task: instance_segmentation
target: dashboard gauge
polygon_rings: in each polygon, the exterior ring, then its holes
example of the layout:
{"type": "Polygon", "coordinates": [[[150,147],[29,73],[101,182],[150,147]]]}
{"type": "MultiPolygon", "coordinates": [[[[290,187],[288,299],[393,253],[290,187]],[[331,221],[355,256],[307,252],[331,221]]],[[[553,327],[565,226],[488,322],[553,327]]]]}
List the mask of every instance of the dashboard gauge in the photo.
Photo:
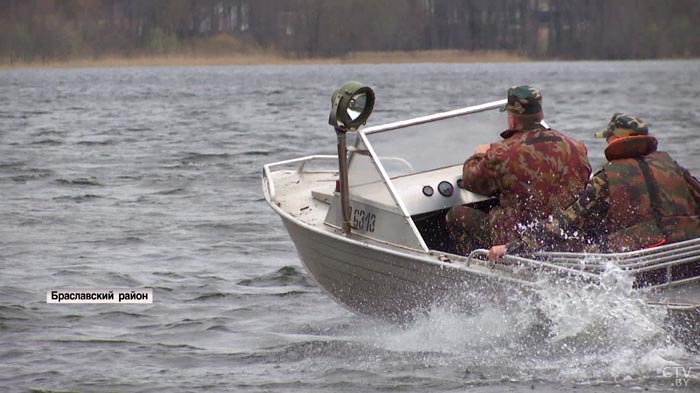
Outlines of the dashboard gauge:
{"type": "Polygon", "coordinates": [[[458,179],[456,183],[458,188],[463,188],[463,185],[461,177],[460,179],[458,179]]]}
{"type": "Polygon", "coordinates": [[[428,197],[432,196],[434,193],[434,191],[432,187],[427,185],[422,188],[422,190],[423,194],[428,197]]]}
{"type": "Polygon", "coordinates": [[[448,197],[452,195],[454,191],[454,188],[452,184],[446,181],[443,181],[438,184],[438,192],[442,195],[446,197],[448,197]]]}

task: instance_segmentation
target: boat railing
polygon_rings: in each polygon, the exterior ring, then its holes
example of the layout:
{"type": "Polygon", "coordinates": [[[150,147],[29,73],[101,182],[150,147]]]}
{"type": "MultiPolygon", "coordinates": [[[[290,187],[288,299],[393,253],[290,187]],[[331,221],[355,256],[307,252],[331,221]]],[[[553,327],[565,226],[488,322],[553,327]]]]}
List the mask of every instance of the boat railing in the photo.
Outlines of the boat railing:
{"type": "Polygon", "coordinates": [[[276,195],[274,182],[271,178],[272,167],[273,168],[288,166],[294,166],[293,170],[297,173],[312,173],[333,172],[337,172],[337,156],[331,155],[314,155],[293,159],[263,165],[263,189],[271,201],[275,200],[276,195]],[[331,169],[317,170],[310,170],[306,169],[307,164],[313,161],[332,161],[336,166],[331,169]]]}
{"type": "MultiPolygon", "coordinates": [[[[594,282],[598,282],[600,277],[596,274],[584,271],[567,266],[561,265],[546,261],[527,258],[515,255],[506,255],[499,263],[512,266],[527,267],[540,271],[551,271],[567,276],[580,278],[594,282]]],[[[475,262],[495,264],[491,262],[487,259],[488,250],[484,249],[474,249],[467,257],[468,262],[475,262]]]]}
{"type": "MultiPolygon", "coordinates": [[[[528,257],[512,255],[506,255],[502,263],[560,272],[566,274],[577,274],[589,278],[596,277],[609,268],[611,263],[619,268],[636,276],[635,287],[656,286],[685,283],[695,281],[700,281],[700,238],[660,246],[653,248],[620,253],[583,253],[561,252],[537,252],[528,257]]],[[[468,257],[469,261],[475,260],[487,261],[487,250],[479,249],[471,252],[468,257]]]]}
{"type": "Polygon", "coordinates": [[[609,262],[613,262],[622,268],[630,270],[638,270],[669,263],[672,264],[687,257],[691,258],[694,257],[700,259],[700,238],[635,251],[616,253],[582,253],[560,252],[538,252],[533,254],[534,257],[544,259],[557,264],[566,265],[574,265],[586,268],[593,269],[603,267],[609,262]]]}
{"type": "Polygon", "coordinates": [[[368,135],[405,128],[418,125],[457,117],[499,108],[503,106],[507,103],[506,99],[500,100],[478,105],[458,109],[439,113],[391,123],[369,127],[358,131],[363,135],[368,135]]]}

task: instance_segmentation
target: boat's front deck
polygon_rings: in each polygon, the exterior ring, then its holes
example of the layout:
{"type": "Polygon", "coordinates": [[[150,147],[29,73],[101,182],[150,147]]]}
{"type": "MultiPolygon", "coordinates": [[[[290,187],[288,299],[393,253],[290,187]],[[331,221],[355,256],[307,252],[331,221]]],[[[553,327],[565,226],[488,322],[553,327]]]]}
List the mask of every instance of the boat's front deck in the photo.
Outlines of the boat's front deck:
{"type": "Polygon", "coordinates": [[[270,171],[267,166],[263,180],[267,185],[263,184],[263,189],[269,193],[269,200],[288,214],[306,224],[317,227],[322,228],[332,198],[338,176],[337,170],[331,169],[311,169],[307,164],[311,163],[316,164],[320,162],[328,166],[337,166],[337,156],[315,156],[274,164],[278,166],[292,167],[292,169],[270,171]]]}

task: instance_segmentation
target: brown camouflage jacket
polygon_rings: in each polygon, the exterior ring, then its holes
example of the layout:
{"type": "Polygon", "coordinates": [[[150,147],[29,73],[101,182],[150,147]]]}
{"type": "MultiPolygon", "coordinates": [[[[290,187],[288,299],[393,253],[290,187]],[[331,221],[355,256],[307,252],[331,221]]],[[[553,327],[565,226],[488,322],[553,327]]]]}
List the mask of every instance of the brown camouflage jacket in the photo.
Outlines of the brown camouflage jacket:
{"type": "Polygon", "coordinates": [[[550,221],[543,226],[530,231],[522,237],[522,242],[510,242],[507,247],[509,253],[538,250],[565,249],[575,251],[623,252],[700,237],[700,183],[685,169],[681,167],[666,153],[656,151],[657,143],[655,138],[647,136],[635,136],[616,140],[609,145],[605,152],[609,162],[593,176],[578,199],[568,208],[555,210],[550,221]],[[577,250],[575,245],[583,248],[577,250]]]}
{"type": "Polygon", "coordinates": [[[508,241],[518,239],[523,227],[550,215],[555,207],[566,207],[574,201],[583,188],[591,173],[585,145],[557,131],[538,126],[525,130],[506,130],[501,135],[505,140],[491,144],[488,152],[474,155],[464,162],[462,183],[464,188],[483,195],[499,197],[499,206],[493,208],[489,214],[492,238],[495,244],[504,244],[508,241]]]}

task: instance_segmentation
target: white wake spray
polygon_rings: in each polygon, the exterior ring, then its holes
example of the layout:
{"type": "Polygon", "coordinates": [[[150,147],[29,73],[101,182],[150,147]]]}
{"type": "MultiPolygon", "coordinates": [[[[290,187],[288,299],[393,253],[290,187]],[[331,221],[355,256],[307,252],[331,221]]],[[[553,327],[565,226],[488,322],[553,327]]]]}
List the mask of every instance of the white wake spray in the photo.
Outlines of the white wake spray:
{"type": "Polygon", "coordinates": [[[478,370],[482,378],[524,381],[549,381],[579,383],[605,383],[616,382],[637,383],[662,378],[663,368],[687,363],[698,357],[691,354],[673,340],[664,325],[665,311],[646,304],[632,287],[633,278],[613,263],[609,263],[598,284],[587,284],[559,277],[545,277],[548,284],[527,297],[514,292],[505,304],[482,303],[482,307],[469,313],[460,312],[448,307],[438,307],[418,316],[413,321],[402,326],[378,322],[362,328],[358,334],[376,348],[396,352],[417,354],[426,367],[453,367],[465,370],[478,370]]]}

